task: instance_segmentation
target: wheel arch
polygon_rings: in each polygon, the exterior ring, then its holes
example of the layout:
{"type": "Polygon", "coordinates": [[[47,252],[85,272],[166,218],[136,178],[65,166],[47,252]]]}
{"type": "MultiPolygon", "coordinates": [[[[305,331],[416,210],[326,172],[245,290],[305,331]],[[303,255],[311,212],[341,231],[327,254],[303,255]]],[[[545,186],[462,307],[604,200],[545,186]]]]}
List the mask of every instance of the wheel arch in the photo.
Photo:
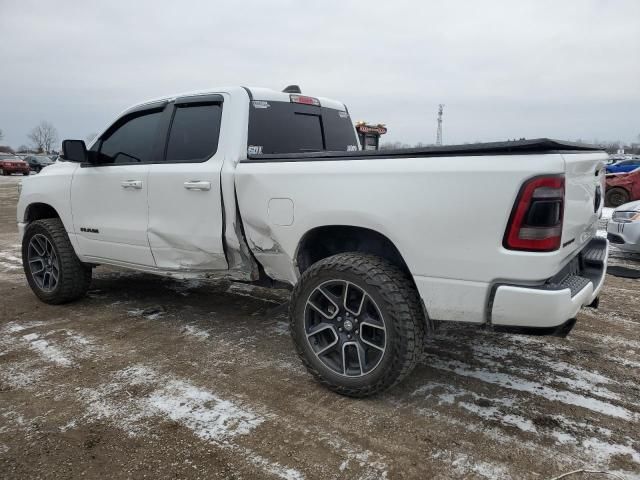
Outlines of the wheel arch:
{"type": "Polygon", "coordinates": [[[35,202],[30,204],[25,208],[23,220],[27,224],[37,220],[49,218],[61,218],[58,212],[54,207],[47,203],[41,202],[35,202]]]}
{"type": "Polygon", "coordinates": [[[356,252],[374,254],[387,260],[404,272],[413,280],[408,266],[396,245],[385,235],[375,230],[369,228],[349,225],[325,225],[316,227],[306,232],[301,238],[296,249],[295,258],[298,269],[301,274],[316,262],[323,259],[339,253],[356,252]]]}

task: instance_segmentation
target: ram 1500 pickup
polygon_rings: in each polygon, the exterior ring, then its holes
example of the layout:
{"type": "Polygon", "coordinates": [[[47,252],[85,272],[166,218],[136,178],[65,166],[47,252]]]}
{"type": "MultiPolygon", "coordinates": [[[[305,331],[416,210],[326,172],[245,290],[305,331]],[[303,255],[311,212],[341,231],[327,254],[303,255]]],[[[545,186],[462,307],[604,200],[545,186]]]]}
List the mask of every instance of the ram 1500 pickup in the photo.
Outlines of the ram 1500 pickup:
{"type": "Polygon", "coordinates": [[[596,303],[605,275],[608,241],[594,235],[603,204],[606,154],[591,147],[545,139],[371,152],[361,151],[347,107],[338,101],[304,95],[292,87],[282,92],[258,88],[232,87],[172,96],[139,104],[123,112],[88,148],[80,140],[63,141],[63,160],[24,180],[17,211],[25,275],[33,291],[43,302],[59,304],[77,299],[87,292],[95,265],[106,264],[164,275],[187,277],[226,275],[241,281],[291,286],[290,327],[295,346],[307,369],[324,385],[344,395],[366,396],[388,388],[406,376],[421,357],[424,339],[436,321],[454,321],[534,333],[568,333],[581,307],[596,303]]]}

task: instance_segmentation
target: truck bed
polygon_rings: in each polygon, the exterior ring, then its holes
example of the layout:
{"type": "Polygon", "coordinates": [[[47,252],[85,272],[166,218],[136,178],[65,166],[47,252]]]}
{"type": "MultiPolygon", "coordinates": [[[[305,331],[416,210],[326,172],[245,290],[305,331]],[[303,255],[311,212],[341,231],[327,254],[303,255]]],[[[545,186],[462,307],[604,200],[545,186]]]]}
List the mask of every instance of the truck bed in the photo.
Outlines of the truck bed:
{"type": "Polygon", "coordinates": [[[457,145],[435,146],[374,151],[335,152],[331,151],[307,152],[280,154],[270,154],[248,155],[247,161],[256,162],[289,161],[300,161],[308,159],[319,160],[337,160],[391,158],[404,158],[452,156],[507,155],[583,152],[592,152],[603,150],[596,146],[578,143],[542,138],[538,139],[481,143],[457,145]]]}

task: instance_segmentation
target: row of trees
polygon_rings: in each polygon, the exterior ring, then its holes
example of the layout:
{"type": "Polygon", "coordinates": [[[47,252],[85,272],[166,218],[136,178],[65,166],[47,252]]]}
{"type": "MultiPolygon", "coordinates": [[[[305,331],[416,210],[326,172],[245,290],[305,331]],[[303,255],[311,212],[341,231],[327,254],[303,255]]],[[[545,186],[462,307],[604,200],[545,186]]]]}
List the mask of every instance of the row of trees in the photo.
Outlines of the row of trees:
{"type": "MultiPolygon", "coordinates": [[[[31,144],[30,146],[22,145],[19,147],[17,151],[22,152],[51,153],[59,140],[57,129],[48,121],[41,121],[38,125],[31,130],[27,136],[31,144]]],[[[0,146],[0,152],[16,153],[11,147],[5,146],[0,146]]],[[[0,142],[3,140],[4,136],[2,129],[0,129],[0,142]]]]}

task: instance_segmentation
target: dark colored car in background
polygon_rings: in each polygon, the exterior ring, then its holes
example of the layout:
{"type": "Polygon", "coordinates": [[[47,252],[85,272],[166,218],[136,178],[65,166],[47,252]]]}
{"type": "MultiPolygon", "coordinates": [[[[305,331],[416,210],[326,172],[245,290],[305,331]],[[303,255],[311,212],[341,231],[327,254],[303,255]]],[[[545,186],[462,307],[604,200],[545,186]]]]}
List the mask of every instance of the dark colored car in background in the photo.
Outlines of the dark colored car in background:
{"type": "Polygon", "coordinates": [[[0,175],[9,175],[13,173],[19,173],[23,175],[29,175],[30,171],[30,167],[26,162],[15,156],[0,156],[0,175]]]}
{"type": "Polygon", "coordinates": [[[623,160],[610,165],[606,165],[606,173],[625,173],[630,172],[640,167],[640,158],[635,158],[628,160],[623,160]]]}
{"type": "Polygon", "coordinates": [[[54,163],[54,161],[48,156],[42,155],[40,156],[28,156],[24,159],[29,165],[30,169],[35,172],[39,172],[45,167],[54,163]]]}

